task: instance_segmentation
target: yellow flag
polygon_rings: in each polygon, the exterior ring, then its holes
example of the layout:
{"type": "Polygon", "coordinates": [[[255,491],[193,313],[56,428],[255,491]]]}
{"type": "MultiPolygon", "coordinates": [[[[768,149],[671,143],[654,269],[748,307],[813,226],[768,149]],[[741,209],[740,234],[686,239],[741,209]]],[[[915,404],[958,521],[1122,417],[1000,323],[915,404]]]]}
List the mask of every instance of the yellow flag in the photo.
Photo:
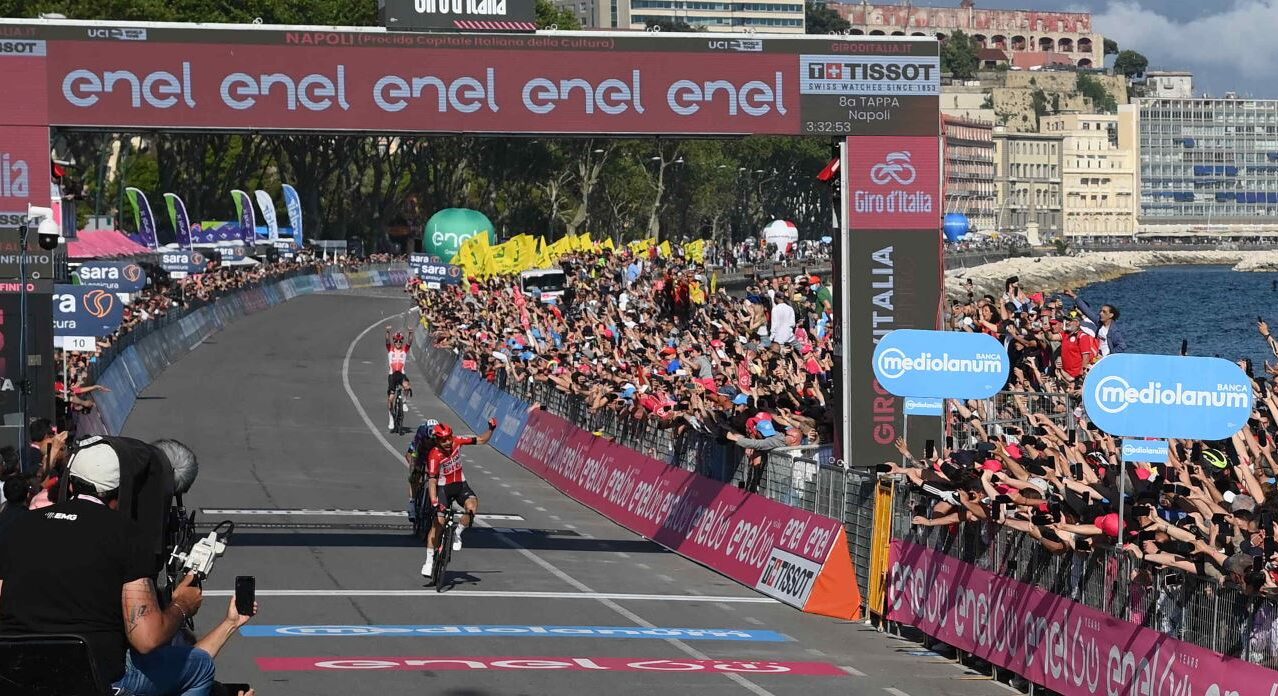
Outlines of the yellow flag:
{"type": "Polygon", "coordinates": [[[718,274],[714,273],[711,278],[710,287],[710,292],[712,295],[717,292],[718,274]]]}
{"type": "Polygon", "coordinates": [[[599,245],[601,249],[611,251],[615,250],[615,245],[613,239],[610,237],[606,239],[599,245]]]}
{"type": "Polygon", "coordinates": [[[590,236],[589,232],[583,232],[578,237],[578,248],[583,251],[590,251],[594,249],[594,243],[590,236]]]}
{"type": "Polygon", "coordinates": [[[697,263],[704,263],[706,240],[696,240],[684,246],[685,252],[690,259],[697,263]]]}
{"type": "Polygon", "coordinates": [[[672,248],[669,241],[663,241],[659,246],[659,250],[662,257],[668,259],[673,258],[673,253],[672,248]]]}

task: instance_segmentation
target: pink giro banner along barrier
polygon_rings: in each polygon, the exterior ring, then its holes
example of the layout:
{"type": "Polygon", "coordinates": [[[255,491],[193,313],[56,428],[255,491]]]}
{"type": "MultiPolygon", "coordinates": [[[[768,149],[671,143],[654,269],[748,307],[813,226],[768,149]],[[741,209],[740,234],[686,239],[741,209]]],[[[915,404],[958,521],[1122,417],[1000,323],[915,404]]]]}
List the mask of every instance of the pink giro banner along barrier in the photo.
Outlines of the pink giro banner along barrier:
{"type": "Polygon", "coordinates": [[[1009,670],[1064,696],[1116,696],[1120,694],[1162,696],[1270,696],[1278,691],[1278,673],[1236,658],[1232,658],[1113,617],[1079,603],[1014,580],[994,574],[941,553],[904,540],[892,540],[887,618],[914,626],[933,637],[1009,670]]]}
{"type": "Polygon", "coordinates": [[[861,600],[843,526],[836,520],[794,508],[658,461],[588,432],[555,415],[542,411],[533,412],[514,452],[514,459],[571,497],[625,527],[737,581],[805,611],[847,619],[859,618],[861,600]]]}

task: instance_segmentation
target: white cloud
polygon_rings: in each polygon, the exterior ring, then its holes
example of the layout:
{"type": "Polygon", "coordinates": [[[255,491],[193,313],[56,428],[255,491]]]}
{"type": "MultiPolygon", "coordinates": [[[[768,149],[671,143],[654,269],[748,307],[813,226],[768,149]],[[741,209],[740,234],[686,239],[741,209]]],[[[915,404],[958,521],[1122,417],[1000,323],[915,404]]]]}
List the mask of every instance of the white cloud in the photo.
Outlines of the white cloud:
{"type": "Polygon", "coordinates": [[[1153,69],[1191,69],[1207,80],[1207,87],[1217,94],[1227,90],[1273,92],[1271,81],[1278,63],[1278,42],[1273,40],[1278,24],[1278,0],[1241,0],[1217,13],[1184,22],[1159,13],[1158,4],[1150,0],[1147,6],[1138,1],[1128,0],[1108,6],[1105,11],[1094,16],[1093,26],[1101,33],[1118,41],[1121,47],[1136,50],[1147,56],[1153,69]]]}

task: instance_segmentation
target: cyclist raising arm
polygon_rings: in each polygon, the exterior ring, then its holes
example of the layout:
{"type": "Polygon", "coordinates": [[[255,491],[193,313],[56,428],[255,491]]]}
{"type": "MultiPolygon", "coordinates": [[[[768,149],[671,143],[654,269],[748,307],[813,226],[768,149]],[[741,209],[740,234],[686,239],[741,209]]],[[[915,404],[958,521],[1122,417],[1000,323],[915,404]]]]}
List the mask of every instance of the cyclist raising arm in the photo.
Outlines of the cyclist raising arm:
{"type": "Polygon", "coordinates": [[[397,386],[402,386],[405,391],[411,395],[411,385],[404,372],[410,348],[412,343],[413,332],[410,328],[407,340],[401,332],[396,332],[392,337],[391,326],[386,325],[386,346],[388,357],[388,390],[387,395],[388,417],[388,428],[394,429],[395,425],[394,415],[395,393],[397,386]]]}
{"type": "Polygon", "coordinates": [[[420,572],[423,576],[429,578],[433,575],[435,552],[445,520],[443,511],[455,501],[462,505],[465,511],[462,520],[454,529],[452,547],[454,551],[462,548],[461,536],[463,531],[471,526],[479,507],[479,500],[467,482],[463,470],[460,455],[461,447],[470,445],[487,444],[497,426],[496,419],[490,419],[488,431],[477,437],[455,437],[451,427],[446,424],[437,425],[434,430],[435,445],[427,456],[428,493],[432,505],[439,513],[428,534],[426,559],[420,572]]]}

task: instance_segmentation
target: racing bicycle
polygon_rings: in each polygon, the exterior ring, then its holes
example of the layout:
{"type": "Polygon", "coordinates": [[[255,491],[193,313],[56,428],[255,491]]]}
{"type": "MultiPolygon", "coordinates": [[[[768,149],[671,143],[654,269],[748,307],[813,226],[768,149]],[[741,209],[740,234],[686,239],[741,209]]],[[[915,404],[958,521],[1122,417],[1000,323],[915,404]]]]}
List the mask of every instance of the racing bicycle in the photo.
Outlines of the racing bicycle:
{"type": "Polygon", "coordinates": [[[451,558],[454,529],[455,511],[450,503],[442,512],[445,516],[444,525],[439,538],[439,548],[436,552],[433,579],[437,592],[442,592],[445,584],[445,578],[448,564],[451,558]]]}
{"type": "Polygon", "coordinates": [[[400,435],[406,432],[403,428],[403,424],[405,416],[405,410],[404,389],[402,385],[396,385],[394,395],[394,404],[392,413],[394,425],[393,430],[393,434],[400,435]]]}

